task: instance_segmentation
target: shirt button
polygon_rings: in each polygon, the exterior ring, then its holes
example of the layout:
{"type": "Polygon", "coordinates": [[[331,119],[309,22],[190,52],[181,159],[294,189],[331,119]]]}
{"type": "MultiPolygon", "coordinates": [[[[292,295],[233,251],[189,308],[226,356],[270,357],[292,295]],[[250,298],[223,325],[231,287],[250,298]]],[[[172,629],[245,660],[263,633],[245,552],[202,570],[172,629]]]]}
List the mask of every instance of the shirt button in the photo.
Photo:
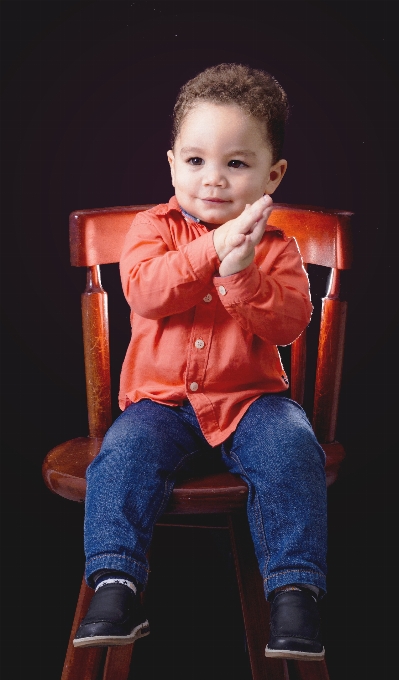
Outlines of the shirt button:
{"type": "Polygon", "coordinates": [[[212,300],[212,296],[211,294],[207,294],[203,299],[203,301],[207,303],[211,301],[212,300]]]}
{"type": "Polygon", "coordinates": [[[201,349],[205,346],[205,342],[201,339],[197,339],[195,342],[195,347],[199,349],[201,349]]]}
{"type": "Polygon", "coordinates": [[[197,391],[199,386],[198,383],[194,382],[193,381],[190,385],[190,390],[195,392],[196,391],[197,391]]]}
{"type": "Polygon", "coordinates": [[[226,295],[226,291],[227,292],[224,286],[219,286],[219,290],[218,288],[220,294],[222,295],[226,295]]]}

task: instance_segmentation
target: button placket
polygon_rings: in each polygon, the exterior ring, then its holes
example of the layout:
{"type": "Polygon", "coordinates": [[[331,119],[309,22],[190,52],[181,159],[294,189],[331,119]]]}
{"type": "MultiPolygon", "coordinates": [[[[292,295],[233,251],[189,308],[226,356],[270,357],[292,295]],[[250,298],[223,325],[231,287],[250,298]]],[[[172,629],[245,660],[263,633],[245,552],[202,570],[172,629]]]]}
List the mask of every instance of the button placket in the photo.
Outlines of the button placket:
{"type": "Polygon", "coordinates": [[[188,354],[186,381],[187,389],[189,393],[200,392],[204,389],[203,381],[205,376],[214,324],[215,312],[217,311],[214,303],[218,300],[213,296],[213,304],[201,304],[197,305],[195,312],[191,334],[190,343],[191,348],[188,354]]]}

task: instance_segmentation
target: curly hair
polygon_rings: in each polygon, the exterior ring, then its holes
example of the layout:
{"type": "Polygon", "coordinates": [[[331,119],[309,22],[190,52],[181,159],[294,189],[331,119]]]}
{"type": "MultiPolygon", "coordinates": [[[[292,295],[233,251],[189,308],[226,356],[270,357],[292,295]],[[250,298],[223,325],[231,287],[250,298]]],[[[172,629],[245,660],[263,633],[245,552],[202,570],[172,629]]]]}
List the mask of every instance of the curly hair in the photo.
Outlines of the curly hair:
{"type": "Polygon", "coordinates": [[[285,124],[288,118],[289,108],[287,95],[275,78],[266,72],[239,64],[222,63],[218,65],[208,68],[189,81],[180,89],[173,112],[171,148],[173,148],[185,117],[196,104],[200,100],[218,104],[235,104],[239,106],[247,113],[265,123],[265,136],[271,148],[274,164],[281,158],[284,139],[285,124]]]}

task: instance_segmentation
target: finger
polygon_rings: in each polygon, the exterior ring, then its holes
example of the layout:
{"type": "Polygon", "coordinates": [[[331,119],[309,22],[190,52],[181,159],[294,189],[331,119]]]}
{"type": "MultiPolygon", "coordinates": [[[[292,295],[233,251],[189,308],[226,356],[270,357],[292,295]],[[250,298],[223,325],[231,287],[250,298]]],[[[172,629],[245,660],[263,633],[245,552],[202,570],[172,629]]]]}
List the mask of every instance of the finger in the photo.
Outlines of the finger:
{"type": "Polygon", "coordinates": [[[267,222],[265,218],[262,218],[262,219],[258,221],[251,233],[247,234],[247,238],[249,238],[251,242],[254,246],[258,244],[262,238],[266,228],[266,222],[267,222]]]}
{"type": "Polygon", "coordinates": [[[270,214],[272,201],[271,197],[267,195],[263,196],[252,204],[246,204],[245,208],[241,214],[235,219],[228,222],[224,225],[227,231],[230,232],[230,237],[233,233],[248,234],[252,232],[256,223],[264,218],[264,213],[266,210],[266,218],[270,214]]]}
{"type": "MultiPolygon", "coordinates": [[[[230,252],[223,261],[224,265],[228,266],[232,264],[241,264],[248,259],[250,260],[253,253],[254,249],[252,245],[245,242],[241,245],[231,250],[230,252]]],[[[239,269],[243,268],[241,265],[239,269]]]]}
{"type": "Polygon", "coordinates": [[[232,248],[234,248],[239,246],[245,241],[246,235],[242,233],[237,233],[235,234],[230,234],[227,239],[227,241],[228,245],[232,248]]]}
{"type": "Polygon", "coordinates": [[[239,232],[245,234],[250,233],[253,229],[255,224],[263,217],[263,213],[264,209],[262,204],[257,201],[244,210],[241,214],[237,219],[235,227],[239,232]]]}
{"type": "Polygon", "coordinates": [[[262,214],[266,219],[268,218],[273,210],[273,206],[271,206],[266,208],[265,208],[262,214]]]}
{"type": "Polygon", "coordinates": [[[273,204],[272,198],[268,195],[264,195],[252,204],[251,209],[252,207],[251,214],[256,218],[254,219],[258,219],[263,215],[267,214],[267,217],[272,210],[273,204]]]}

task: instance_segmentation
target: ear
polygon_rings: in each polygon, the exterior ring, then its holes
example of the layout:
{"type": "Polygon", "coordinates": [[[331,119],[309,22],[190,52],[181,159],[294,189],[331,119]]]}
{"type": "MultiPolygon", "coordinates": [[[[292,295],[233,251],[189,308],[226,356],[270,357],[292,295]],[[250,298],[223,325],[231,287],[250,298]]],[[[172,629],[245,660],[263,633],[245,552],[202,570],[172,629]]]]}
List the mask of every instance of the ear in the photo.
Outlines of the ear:
{"type": "Polygon", "coordinates": [[[170,167],[171,173],[172,185],[175,186],[175,177],[174,160],[175,162],[173,151],[168,149],[167,156],[170,167]]]}
{"type": "Polygon", "coordinates": [[[270,168],[269,178],[265,190],[265,194],[272,194],[276,190],[280,183],[287,169],[287,162],[285,159],[281,159],[270,168]]]}

